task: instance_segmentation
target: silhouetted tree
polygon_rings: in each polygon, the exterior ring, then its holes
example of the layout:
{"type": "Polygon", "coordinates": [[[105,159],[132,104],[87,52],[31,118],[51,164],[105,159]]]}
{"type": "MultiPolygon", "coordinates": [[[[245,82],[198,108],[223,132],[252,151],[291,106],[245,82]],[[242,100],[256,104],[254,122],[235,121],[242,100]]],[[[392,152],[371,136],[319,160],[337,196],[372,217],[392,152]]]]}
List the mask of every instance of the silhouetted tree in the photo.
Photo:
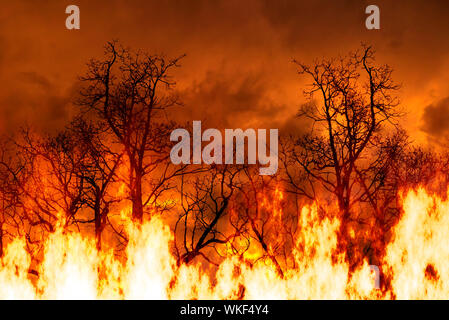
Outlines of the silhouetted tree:
{"type": "MultiPolygon", "coordinates": [[[[342,216],[341,230],[346,234],[347,223],[355,218],[351,216],[353,206],[363,201],[367,201],[372,205],[376,215],[380,215],[375,199],[377,190],[383,181],[377,176],[382,154],[377,151],[382,145],[382,132],[386,125],[398,126],[395,120],[402,114],[398,109],[398,100],[393,94],[399,87],[392,79],[392,69],[387,65],[375,65],[374,52],[370,46],[363,46],[362,50],[351,53],[347,56],[336,59],[324,59],[311,66],[297,62],[300,74],[308,76],[311,80],[311,87],[303,92],[310,100],[301,107],[298,115],[312,120],[313,124],[312,130],[298,139],[293,154],[294,162],[304,170],[306,178],[313,185],[318,183],[326,190],[335,196],[342,216]]],[[[313,198],[309,191],[300,184],[296,184],[298,191],[313,198]]]]}
{"type": "Polygon", "coordinates": [[[280,261],[281,258],[286,266],[289,253],[284,249],[291,248],[288,243],[293,231],[291,222],[295,220],[296,212],[287,212],[287,206],[284,198],[284,194],[279,185],[278,176],[259,176],[257,167],[246,167],[244,171],[241,185],[238,192],[234,198],[232,206],[233,213],[231,217],[231,225],[237,230],[240,237],[238,240],[244,239],[248,241],[248,246],[252,245],[254,249],[259,245],[261,249],[261,255],[257,260],[269,259],[273,264],[278,274],[283,277],[284,273],[280,261]]]}
{"type": "Polygon", "coordinates": [[[169,59],[159,55],[150,55],[140,51],[134,52],[121,46],[116,42],[108,42],[105,48],[104,58],[99,60],[93,59],[88,64],[88,71],[81,79],[84,84],[78,104],[93,113],[104,125],[124,149],[124,153],[129,161],[129,175],[128,184],[132,206],[132,215],[135,220],[141,221],[144,213],[144,206],[155,204],[158,197],[166,188],[165,182],[178,173],[168,170],[169,166],[168,160],[169,150],[168,137],[173,128],[173,123],[167,121],[165,109],[179,104],[177,97],[170,90],[175,83],[169,73],[173,68],[177,67],[181,58],[169,59]],[[144,184],[149,189],[144,191],[144,184]]]}
{"type": "Polygon", "coordinates": [[[175,225],[175,247],[179,262],[188,263],[197,256],[201,256],[211,263],[213,261],[203,253],[207,249],[213,249],[217,244],[220,245],[226,244],[235,234],[233,230],[224,218],[229,215],[229,207],[233,196],[239,184],[239,175],[241,171],[241,166],[227,165],[214,165],[202,173],[198,173],[196,177],[192,177],[182,176],[179,193],[181,198],[181,211],[175,225]]]}
{"type": "Polygon", "coordinates": [[[53,232],[54,223],[62,220],[66,226],[75,222],[77,212],[83,207],[83,196],[84,180],[78,174],[85,156],[82,152],[78,152],[76,143],[67,132],[61,132],[56,135],[43,138],[29,130],[24,130],[21,139],[17,144],[24,167],[23,173],[27,177],[18,185],[22,193],[31,201],[29,211],[38,216],[38,222],[45,224],[53,232]]]}
{"type": "Polygon", "coordinates": [[[117,170],[122,158],[123,154],[115,152],[107,145],[108,140],[101,128],[92,123],[87,121],[81,117],[77,117],[72,123],[68,130],[68,134],[76,143],[79,152],[83,154],[84,158],[78,169],[77,175],[84,181],[83,201],[89,208],[93,210],[94,215],[93,219],[77,219],[78,222],[86,223],[93,222],[94,226],[97,249],[101,249],[101,239],[102,233],[108,222],[108,215],[112,204],[121,200],[116,194],[111,195],[110,190],[113,183],[117,181],[117,170]]]}

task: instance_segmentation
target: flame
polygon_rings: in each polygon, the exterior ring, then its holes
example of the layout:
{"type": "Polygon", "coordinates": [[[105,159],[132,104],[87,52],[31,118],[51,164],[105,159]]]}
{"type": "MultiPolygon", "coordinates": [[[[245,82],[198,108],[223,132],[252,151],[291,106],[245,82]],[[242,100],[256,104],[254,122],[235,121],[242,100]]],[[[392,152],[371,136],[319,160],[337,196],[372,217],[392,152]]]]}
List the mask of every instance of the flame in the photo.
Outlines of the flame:
{"type": "MultiPolygon", "coordinates": [[[[129,239],[123,257],[117,256],[112,249],[97,250],[94,239],[79,232],[67,230],[62,223],[45,239],[39,261],[33,260],[25,238],[17,237],[8,244],[1,260],[0,277],[0,299],[241,299],[423,299],[448,298],[449,286],[448,264],[449,260],[449,246],[447,235],[449,224],[449,201],[420,189],[410,191],[401,198],[403,213],[397,225],[393,228],[390,242],[386,245],[385,254],[379,261],[385,283],[381,288],[375,288],[376,276],[366,260],[351,270],[344,253],[338,250],[338,232],[340,225],[339,215],[320,215],[320,203],[302,206],[297,223],[297,230],[292,249],[292,262],[289,267],[284,266],[284,274],[280,276],[270,259],[259,261],[261,256],[258,247],[251,245],[248,253],[240,256],[228,248],[223,259],[212,272],[198,262],[178,265],[173,254],[174,234],[168,223],[160,216],[156,215],[140,225],[131,223],[128,211],[122,211],[118,218],[127,221],[126,234],[129,239]]],[[[284,198],[283,192],[277,188],[274,193],[276,201],[263,200],[261,206],[273,211],[274,220],[281,219],[282,209],[280,203],[284,198]]]]}
{"type": "Polygon", "coordinates": [[[416,191],[411,191],[404,200],[404,214],[394,231],[394,240],[388,245],[385,263],[389,266],[392,279],[393,292],[398,299],[447,299],[449,291],[449,276],[448,271],[449,245],[447,235],[449,224],[449,201],[427,194],[423,188],[416,191]]]}

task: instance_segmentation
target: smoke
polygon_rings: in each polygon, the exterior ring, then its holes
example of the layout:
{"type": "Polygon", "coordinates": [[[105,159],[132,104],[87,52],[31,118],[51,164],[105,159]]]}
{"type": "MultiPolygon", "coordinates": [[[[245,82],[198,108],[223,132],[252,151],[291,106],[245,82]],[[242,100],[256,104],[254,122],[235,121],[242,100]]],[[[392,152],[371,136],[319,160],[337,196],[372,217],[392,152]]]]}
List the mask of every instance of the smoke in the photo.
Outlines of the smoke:
{"type": "Polygon", "coordinates": [[[438,141],[442,142],[446,142],[449,137],[449,96],[445,98],[436,102],[425,107],[423,115],[423,121],[424,123],[422,129],[432,138],[438,141]]]}
{"type": "MultiPolygon", "coordinates": [[[[304,101],[301,91],[306,84],[297,75],[292,59],[309,62],[318,57],[336,55],[358,47],[361,41],[374,45],[380,61],[394,66],[397,82],[404,83],[403,102],[415,113],[420,113],[422,105],[407,105],[408,100],[425,94],[422,90],[429,82],[442,80],[448,73],[441,67],[449,52],[449,44],[446,39],[449,28],[444,7],[448,4],[435,1],[409,1],[406,6],[380,0],[376,3],[381,9],[381,31],[367,31],[364,25],[366,1],[287,1],[275,2],[266,0],[232,1],[95,1],[79,0],[77,4],[81,11],[81,29],[74,31],[65,29],[65,2],[39,2],[3,3],[0,15],[0,133],[11,131],[27,122],[46,130],[57,130],[67,123],[74,112],[71,103],[77,78],[83,72],[85,64],[90,58],[101,56],[103,43],[112,39],[119,39],[126,45],[155,53],[163,53],[172,57],[186,53],[187,57],[174,75],[186,106],[176,113],[176,117],[185,121],[206,120],[214,127],[255,127],[286,127],[293,130],[294,116],[299,105],[304,101]]],[[[408,127],[413,126],[416,122],[408,120],[408,127]]],[[[439,99],[445,97],[438,92],[439,99]]],[[[441,92],[446,89],[442,83],[441,92]]]]}

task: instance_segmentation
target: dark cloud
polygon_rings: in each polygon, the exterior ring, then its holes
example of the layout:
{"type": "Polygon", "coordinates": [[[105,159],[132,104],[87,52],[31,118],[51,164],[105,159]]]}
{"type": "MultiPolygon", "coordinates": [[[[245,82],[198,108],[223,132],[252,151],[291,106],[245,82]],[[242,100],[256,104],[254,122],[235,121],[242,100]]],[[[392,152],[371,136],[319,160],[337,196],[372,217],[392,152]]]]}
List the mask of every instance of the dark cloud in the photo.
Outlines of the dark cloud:
{"type": "Polygon", "coordinates": [[[22,72],[19,74],[19,78],[21,78],[25,81],[30,83],[35,84],[47,90],[51,90],[52,86],[50,82],[45,76],[37,74],[36,72],[22,72]]]}
{"type": "Polygon", "coordinates": [[[433,104],[426,106],[424,110],[423,117],[423,125],[422,129],[431,136],[436,139],[441,138],[441,140],[447,140],[449,137],[449,97],[447,97],[433,104]]]}
{"type": "Polygon", "coordinates": [[[247,73],[243,74],[236,72],[230,74],[224,70],[219,70],[215,72],[208,72],[202,81],[193,84],[183,91],[179,93],[183,100],[185,110],[181,113],[181,117],[191,120],[201,120],[211,127],[220,128],[232,128],[236,127],[243,128],[253,127],[253,128],[269,126],[270,127],[280,127],[279,119],[284,119],[287,108],[275,100],[270,96],[271,92],[271,88],[275,85],[270,79],[264,76],[263,72],[247,73]]]}
{"type": "Polygon", "coordinates": [[[41,131],[52,132],[64,126],[70,117],[71,104],[74,93],[73,91],[61,92],[60,88],[46,77],[36,72],[21,72],[7,84],[10,86],[8,91],[3,93],[0,97],[0,103],[2,115],[0,121],[1,127],[3,132],[14,133],[19,127],[26,126],[30,126],[41,131]]]}

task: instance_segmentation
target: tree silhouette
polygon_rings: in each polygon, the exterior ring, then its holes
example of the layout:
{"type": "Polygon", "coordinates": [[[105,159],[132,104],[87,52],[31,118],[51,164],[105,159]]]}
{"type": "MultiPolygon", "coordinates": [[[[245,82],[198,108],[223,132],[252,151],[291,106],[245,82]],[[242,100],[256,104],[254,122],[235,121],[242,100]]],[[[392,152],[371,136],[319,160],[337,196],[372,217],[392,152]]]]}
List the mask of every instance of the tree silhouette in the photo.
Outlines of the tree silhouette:
{"type": "Polygon", "coordinates": [[[229,165],[214,165],[201,173],[198,173],[196,177],[185,181],[188,176],[182,176],[179,193],[181,198],[181,206],[179,215],[174,228],[175,232],[175,247],[179,262],[188,263],[196,257],[201,256],[212,263],[212,260],[204,254],[205,249],[215,248],[216,245],[222,245],[227,243],[231,238],[235,236],[234,230],[229,230],[228,226],[224,218],[228,216],[230,203],[239,185],[239,175],[242,169],[241,166],[229,165]]]}
{"type": "MultiPolygon", "coordinates": [[[[337,59],[324,59],[311,66],[297,62],[299,74],[308,76],[311,80],[310,88],[304,91],[309,101],[301,107],[298,116],[312,119],[313,126],[310,132],[297,139],[293,153],[294,162],[304,170],[306,179],[313,185],[318,183],[327,191],[335,196],[342,216],[342,231],[346,234],[347,223],[355,218],[353,207],[361,202],[366,201],[372,205],[376,213],[380,215],[375,199],[382,181],[377,175],[382,156],[378,151],[384,144],[382,133],[387,124],[397,126],[396,119],[402,114],[398,108],[398,100],[393,93],[400,88],[392,79],[392,68],[387,65],[376,65],[372,48],[364,45],[362,49],[337,59]]],[[[295,184],[299,193],[312,197],[310,190],[299,184],[295,184]]]]}
{"type": "Polygon", "coordinates": [[[157,198],[166,187],[165,182],[178,173],[168,171],[169,144],[167,144],[169,134],[173,128],[173,123],[167,120],[165,110],[180,103],[171,90],[175,83],[169,73],[173,68],[177,67],[181,57],[169,59],[159,55],[150,55],[140,51],[134,52],[121,46],[116,42],[108,42],[105,48],[105,54],[102,60],[93,59],[88,64],[87,74],[80,78],[84,84],[78,104],[87,110],[92,112],[123,148],[129,163],[130,169],[128,183],[130,198],[132,202],[132,213],[134,220],[142,221],[145,205],[155,204],[157,198]],[[152,178],[158,171],[162,172],[159,178],[152,178]],[[150,188],[144,192],[144,186],[150,188]],[[142,181],[147,177],[145,185],[142,181]],[[144,193],[149,195],[144,199],[144,193]]]}
{"type": "Polygon", "coordinates": [[[116,153],[107,145],[108,139],[104,135],[101,129],[92,122],[88,123],[85,119],[78,117],[72,123],[66,132],[76,144],[79,149],[78,151],[84,155],[83,162],[79,165],[77,174],[84,182],[83,201],[87,207],[93,210],[94,215],[93,219],[78,219],[77,221],[83,223],[88,223],[93,222],[94,226],[97,249],[101,249],[102,239],[102,233],[108,221],[108,216],[112,203],[121,201],[120,197],[110,194],[111,185],[118,180],[117,175],[117,171],[118,167],[121,163],[123,153],[116,153]]]}
{"type": "MultiPolygon", "coordinates": [[[[291,212],[287,212],[287,207],[284,201],[282,192],[277,189],[277,176],[260,176],[258,173],[258,168],[249,168],[245,168],[241,186],[235,197],[232,205],[233,211],[231,218],[231,225],[236,229],[236,233],[242,238],[248,241],[248,246],[252,244],[258,246],[262,249],[260,259],[269,259],[275,267],[277,273],[282,277],[284,276],[283,269],[279,260],[284,257],[284,265],[287,259],[287,255],[284,249],[288,247],[289,235],[292,220],[291,212]]],[[[292,216],[297,216],[295,211],[292,216]]],[[[246,251],[245,246],[242,251],[246,251]]]]}
{"type": "Polygon", "coordinates": [[[249,265],[262,261],[273,267],[281,278],[299,266],[294,253],[302,248],[297,239],[301,232],[301,205],[318,199],[319,219],[332,212],[325,204],[336,202],[341,220],[339,246],[353,262],[359,253],[372,260],[381,257],[389,236],[388,231],[398,220],[401,210],[400,191],[422,186],[445,197],[449,179],[448,156],[412,145],[405,131],[399,127],[397,120],[401,115],[395,93],[399,87],[392,79],[392,67],[375,63],[373,49],[367,46],[344,57],[317,61],[311,66],[297,62],[299,73],[311,79],[311,86],[304,91],[308,100],[299,111],[298,116],[311,119],[311,131],[298,137],[280,137],[280,168],[275,176],[261,176],[256,165],[173,165],[170,160],[170,134],[177,125],[171,121],[167,110],[179,104],[171,74],[182,57],[172,59],[124,48],[117,42],[107,42],[103,58],[89,61],[77,102],[79,111],[67,127],[54,134],[40,134],[28,129],[0,144],[0,258],[6,243],[16,236],[25,237],[30,253],[50,233],[56,230],[56,226],[87,230],[94,233],[97,250],[102,250],[110,244],[106,239],[117,240],[116,253],[126,245],[128,240],[124,231],[111,216],[125,202],[131,204],[133,224],[142,222],[146,213],[162,212],[174,231],[174,251],[180,265],[201,258],[214,265],[225,255],[233,254],[249,265]]]}

